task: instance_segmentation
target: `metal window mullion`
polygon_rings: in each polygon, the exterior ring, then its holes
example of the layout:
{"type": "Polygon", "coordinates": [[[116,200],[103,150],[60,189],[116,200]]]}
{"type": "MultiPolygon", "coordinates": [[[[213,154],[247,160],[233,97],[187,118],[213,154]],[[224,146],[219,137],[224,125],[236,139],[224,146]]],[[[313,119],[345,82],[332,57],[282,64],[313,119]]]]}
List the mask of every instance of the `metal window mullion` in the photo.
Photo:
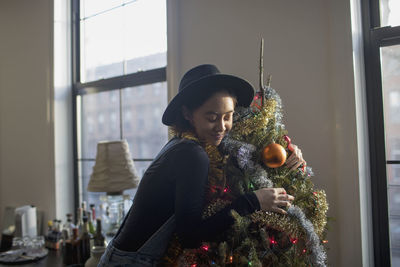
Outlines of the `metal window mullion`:
{"type": "Polygon", "coordinates": [[[380,11],[379,0],[369,0],[369,7],[370,24],[370,28],[373,28],[380,27],[381,23],[380,22],[380,11]]]}
{"type": "Polygon", "coordinates": [[[379,0],[370,0],[368,1],[362,1],[364,44],[364,58],[365,68],[367,112],[370,151],[371,185],[372,211],[374,250],[374,258],[375,266],[390,266],[391,256],[390,251],[389,218],[387,194],[385,142],[382,88],[380,58],[380,37],[384,31],[376,28],[380,26],[379,0]]]}
{"type": "Polygon", "coordinates": [[[122,141],[124,137],[124,133],[123,116],[123,104],[122,93],[122,89],[119,89],[119,112],[120,120],[119,119],[120,126],[120,138],[122,141]]]}
{"type": "Polygon", "coordinates": [[[387,26],[388,27],[378,28],[374,28],[372,29],[370,34],[371,38],[371,42],[376,43],[378,47],[390,46],[400,44],[400,26],[395,27],[387,26]]]}
{"type": "Polygon", "coordinates": [[[373,219],[375,258],[375,262],[376,266],[390,266],[390,248],[388,211],[386,169],[384,123],[382,89],[381,83],[380,52],[378,46],[373,46],[370,51],[371,59],[367,72],[370,80],[367,84],[367,98],[369,133],[371,172],[371,191],[372,195],[373,219]]]}
{"type": "Polygon", "coordinates": [[[71,32],[72,72],[72,109],[73,115],[72,113],[73,126],[72,124],[73,138],[73,169],[74,181],[73,179],[74,187],[74,205],[75,209],[74,211],[76,217],[77,215],[77,209],[79,206],[80,199],[79,184],[79,173],[78,152],[78,148],[77,115],[77,98],[78,96],[74,87],[77,82],[80,81],[80,4],[79,0],[71,0],[71,19],[72,25],[71,32]]]}
{"type": "Polygon", "coordinates": [[[86,83],[76,83],[75,88],[76,94],[81,95],[93,93],[97,93],[107,91],[116,90],[128,87],[132,87],[166,81],[166,67],[145,71],[135,73],[121,76],[104,79],[86,83]]]}
{"type": "Polygon", "coordinates": [[[99,12],[86,17],[83,17],[82,20],[86,20],[103,14],[107,13],[118,8],[120,8],[136,2],[138,1],[136,0],[131,0],[133,1],[125,2],[117,6],[104,10],[103,10],[99,12]]]}
{"type": "Polygon", "coordinates": [[[71,33],[72,59],[72,84],[75,84],[79,82],[81,77],[80,76],[80,4],[79,0],[72,0],[71,3],[71,18],[72,26],[71,33]]]}

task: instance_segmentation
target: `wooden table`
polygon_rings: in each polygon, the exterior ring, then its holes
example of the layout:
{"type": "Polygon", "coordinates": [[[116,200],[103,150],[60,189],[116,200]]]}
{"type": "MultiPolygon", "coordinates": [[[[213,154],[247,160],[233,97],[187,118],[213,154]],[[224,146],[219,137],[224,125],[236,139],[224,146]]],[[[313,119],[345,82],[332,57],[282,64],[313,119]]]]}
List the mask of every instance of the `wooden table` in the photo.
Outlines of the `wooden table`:
{"type": "Polygon", "coordinates": [[[9,265],[0,263],[0,267],[7,266],[12,266],[31,267],[61,267],[66,265],[63,265],[63,260],[61,250],[49,250],[49,251],[48,255],[44,258],[38,261],[24,264],[20,264],[16,265],[16,264],[9,265]]]}

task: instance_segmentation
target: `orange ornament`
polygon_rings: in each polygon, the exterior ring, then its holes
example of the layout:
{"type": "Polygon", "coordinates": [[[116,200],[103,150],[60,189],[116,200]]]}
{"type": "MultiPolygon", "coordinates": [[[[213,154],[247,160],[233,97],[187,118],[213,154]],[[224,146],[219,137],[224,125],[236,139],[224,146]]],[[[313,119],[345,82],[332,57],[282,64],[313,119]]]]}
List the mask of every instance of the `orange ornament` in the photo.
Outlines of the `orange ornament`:
{"type": "Polygon", "coordinates": [[[286,150],[279,144],[275,143],[271,143],[263,149],[262,154],[262,159],[265,165],[271,168],[276,168],[281,166],[285,163],[287,155],[286,150]]]}

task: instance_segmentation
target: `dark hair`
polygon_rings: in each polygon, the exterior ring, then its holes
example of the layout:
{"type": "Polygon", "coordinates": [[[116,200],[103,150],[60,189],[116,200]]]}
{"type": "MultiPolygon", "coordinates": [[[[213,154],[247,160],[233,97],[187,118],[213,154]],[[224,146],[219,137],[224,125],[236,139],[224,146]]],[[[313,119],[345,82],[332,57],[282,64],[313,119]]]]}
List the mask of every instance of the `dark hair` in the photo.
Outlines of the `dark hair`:
{"type": "Polygon", "coordinates": [[[184,103],[182,105],[176,113],[175,116],[175,122],[172,128],[178,135],[184,132],[193,130],[191,123],[184,117],[183,112],[183,107],[186,107],[191,114],[194,111],[206,102],[210,98],[214,95],[220,92],[225,92],[234,99],[234,103],[236,106],[237,97],[234,90],[225,88],[211,88],[208,90],[199,90],[199,92],[195,92],[193,96],[184,103]]]}

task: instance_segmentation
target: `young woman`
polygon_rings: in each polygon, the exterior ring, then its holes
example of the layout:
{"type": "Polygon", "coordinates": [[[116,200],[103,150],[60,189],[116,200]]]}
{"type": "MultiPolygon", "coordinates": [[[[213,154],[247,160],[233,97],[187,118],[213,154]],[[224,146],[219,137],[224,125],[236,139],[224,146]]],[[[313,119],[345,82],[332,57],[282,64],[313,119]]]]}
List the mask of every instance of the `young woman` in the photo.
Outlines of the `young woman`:
{"type": "MultiPolygon", "coordinates": [[[[163,255],[173,232],[176,233],[183,247],[191,248],[198,247],[202,241],[211,241],[219,233],[229,228],[234,221],[230,214],[232,209],[242,215],[246,215],[258,210],[272,211],[281,213],[285,213],[283,207],[289,207],[294,198],[286,193],[283,188],[265,188],[243,195],[235,200],[231,204],[207,219],[202,219],[204,205],[208,182],[209,159],[202,145],[206,143],[217,147],[232,127],[235,106],[249,106],[254,96],[254,89],[248,82],[238,77],[221,73],[214,65],[200,65],[190,70],[183,76],[179,88],[179,92],[171,101],[165,111],[162,120],[165,125],[172,126],[178,135],[170,140],[156,157],[145,173],[141,181],[130,210],[114,239],[110,243],[98,266],[156,266],[163,255]],[[185,133],[192,133],[200,142],[185,138],[185,133]]],[[[294,153],[288,158],[287,163],[289,167],[296,168],[304,162],[299,149],[295,147],[294,153]]]]}

